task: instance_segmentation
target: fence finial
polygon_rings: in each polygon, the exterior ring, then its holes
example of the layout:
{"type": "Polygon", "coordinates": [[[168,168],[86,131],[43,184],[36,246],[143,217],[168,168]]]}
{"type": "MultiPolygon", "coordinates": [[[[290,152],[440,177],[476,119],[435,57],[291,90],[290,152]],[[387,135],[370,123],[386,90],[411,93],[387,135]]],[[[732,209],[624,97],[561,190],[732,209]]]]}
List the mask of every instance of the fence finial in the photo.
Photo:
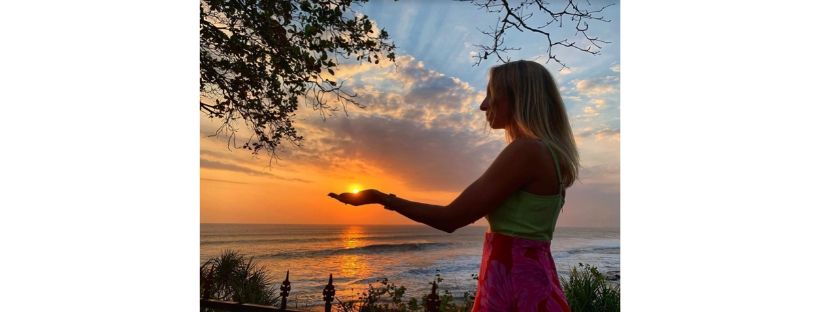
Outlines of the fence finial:
{"type": "Polygon", "coordinates": [[[430,296],[429,294],[425,303],[425,312],[438,312],[439,307],[440,303],[440,300],[437,294],[437,283],[434,281],[432,284],[432,290],[430,296]]]}
{"type": "Polygon", "coordinates": [[[290,283],[289,280],[289,269],[286,273],[286,277],[281,286],[280,287],[280,294],[282,299],[281,304],[281,308],[282,310],[286,310],[287,302],[287,298],[291,289],[290,283]]]}
{"type": "Polygon", "coordinates": [[[329,280],[323,291],[323,298],[325,302],[325,312],[330,312],[331,310],[332,303],[335,295],[335,288],[333,284],[332,283],[333,281],[332,272],[329,277],[329,280]]]}

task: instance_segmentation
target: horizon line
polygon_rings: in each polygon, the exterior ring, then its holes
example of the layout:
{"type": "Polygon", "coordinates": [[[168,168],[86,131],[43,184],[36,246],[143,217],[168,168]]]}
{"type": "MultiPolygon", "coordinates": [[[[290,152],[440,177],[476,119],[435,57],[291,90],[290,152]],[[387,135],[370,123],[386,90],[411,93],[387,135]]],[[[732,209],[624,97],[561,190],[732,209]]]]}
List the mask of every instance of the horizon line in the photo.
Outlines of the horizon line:
{"type": "MultiPolygon", "coordinates": [[[[211,225],[297,225],[320,226],[327,226],[331,225],[340,226],[410,226],[431,227],[424,224],[360,224],[322,223],[236,223],[214,222],[199,222],[200,225],[206,224],[211,225]]],[[[594,229],[599,229],[620,230],[620,227],[608,227],[586,226],[556,226],[556,228],[571,228],[594,229]]],[[[489,227],[489,225],[477,225],[471,224],[463,227],[489,227]]]]}

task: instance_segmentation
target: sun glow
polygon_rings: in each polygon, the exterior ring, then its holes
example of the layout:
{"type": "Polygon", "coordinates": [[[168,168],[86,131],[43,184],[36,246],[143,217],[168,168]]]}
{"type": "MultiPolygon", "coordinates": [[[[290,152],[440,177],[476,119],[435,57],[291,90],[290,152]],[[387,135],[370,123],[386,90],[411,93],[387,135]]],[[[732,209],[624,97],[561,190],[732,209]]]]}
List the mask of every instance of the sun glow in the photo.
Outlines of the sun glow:
{"type": "Polygon", "coordinates": [[[353,184],[349,186],[349,188],[350,192],[355,194],[361,191],[362,188],[361,185],[357,184],[353,184]]]}

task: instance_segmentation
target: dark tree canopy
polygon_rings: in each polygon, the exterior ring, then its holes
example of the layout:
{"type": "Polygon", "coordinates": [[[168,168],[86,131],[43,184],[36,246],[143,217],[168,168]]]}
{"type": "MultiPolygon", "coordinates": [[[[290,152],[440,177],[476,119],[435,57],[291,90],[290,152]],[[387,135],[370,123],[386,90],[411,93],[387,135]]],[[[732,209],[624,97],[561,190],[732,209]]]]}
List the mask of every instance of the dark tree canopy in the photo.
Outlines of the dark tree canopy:
{"type": "Polygon", "coordinates": [[[328,104],[328,94],[344,107],[348,103],[361,107],[352,94],[341,89],[343,84],[331,79],[340,57],[378,63],[380,55],[395,62],[395,45],[388,41],[388,33],[384,29],[378,30],[367,16],[353,16],[350,6],[367,0],[200,0],[200,111],[212,118],[218,118],[223,122],[216,134],[225,133],[229,138],[230,144],[257,152],[264,149],[274,155],[276,148],[284,139],[298,145],[302,138],[293,126],[292,117],[298,106],[300,96],[324,116],[326,110],[335,111],[339,106],[328,104]],[[243,122],[251,131],[251,136],[242,144],[236,144],[236,123],[243,122]],[[331,75],[322,75],[323,70],[331,75]]]}

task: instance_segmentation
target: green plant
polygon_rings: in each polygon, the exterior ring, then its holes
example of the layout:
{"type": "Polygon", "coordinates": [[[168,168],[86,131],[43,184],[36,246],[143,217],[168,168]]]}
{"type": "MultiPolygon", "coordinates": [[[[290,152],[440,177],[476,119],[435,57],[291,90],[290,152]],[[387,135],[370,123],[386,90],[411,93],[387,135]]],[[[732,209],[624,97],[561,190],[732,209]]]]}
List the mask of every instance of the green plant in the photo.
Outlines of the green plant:
{"type": "Polygon", "coordinates": [[[247,258],[232,250],[225,250],[220,256],[207,260],[200,268],[200,297],[205,298],[223,300],[244,303],[250,303],[268,305],[275,305],[279,301],[274,296],[271,279],[263,268],[259,267],[254,263],[252,258],[247,258]]]}
{"type": "Polygon", "coordinates": [[[421,309],[413,297],[408,303],[401,302],[406,290],[405,286],[397,286],[393,283],[389,283],[387,278],[380,279],[378,285],[374,287],[372,284],[368,284],[368,289],[360,294],[357,300],[343,302],[337,298],[339,302],[339,308],[343,311],[349,312],[353,311],[364,312],[400,311],[404,312],[409,311],[420,311],[421,309]],[[383,298],[386,294],[388,298],[383,298]]]}
{"type": "Polygon", "coordinates": [[[579,263],[579,267],[573,266],[570,272],[569,278],[561,277],[561,281],[562,287],[572,311],[577,312],[620,311],[620,291],[619,286],[610,285],[603,274],[599,272],[597,268],[588,264],[579,263]]]}
{"type": "MultiPolygon", "coordinates": [[[[437,311],[446,312],[456,312],[469,311],[472,309],[473,301],[475,298],[475,292],[465,291],[462,305],[457,304],[451,292],[444,288],[439,296],[440,303],[437,311]]],[[[443,280],[438,269],[437,268],[435,276],[435,281],[439,286],[443,280]]],[[[430,294],[425,294],[422,298],[422,302],[426,302],[426,301],[430,294]]],[[[477,274],[473,274],[471,279],[477,279],[477,274]]],[[[432,282],[428,283],[432,286],[432,282]]]]}
{"type": "MultiPolygon", "coordinates": [[[[382,278],[376,286],[368,284],[368,289],[360,294],[357,300],[347,301],[345,302],[337,298],[338,302],[338,310],[348,312],[400,312],[423,311],[424,305],[430,294],[426,293],[420,299],[412,297],[404,303],[403,299],[406,289],[404,286],[397,286],[393,283],[388,282],[388,278],[382,278]]],[[[467,291],[464,294],[464,304],[458,304],[448,289],[439,289],[437,292],[440,302],[439,307],[439,311],[444,312],[455,312],[470,311],[475,297],[475,292],[467,291]]],[[[438,270],[433,281],[439,285],[443,280],[438,270]]],[[[472,278],[477,280],[477,275],[473,273],[472,278]]],[[[428,283],[432,286],[433,282],[428,283]]]]}

